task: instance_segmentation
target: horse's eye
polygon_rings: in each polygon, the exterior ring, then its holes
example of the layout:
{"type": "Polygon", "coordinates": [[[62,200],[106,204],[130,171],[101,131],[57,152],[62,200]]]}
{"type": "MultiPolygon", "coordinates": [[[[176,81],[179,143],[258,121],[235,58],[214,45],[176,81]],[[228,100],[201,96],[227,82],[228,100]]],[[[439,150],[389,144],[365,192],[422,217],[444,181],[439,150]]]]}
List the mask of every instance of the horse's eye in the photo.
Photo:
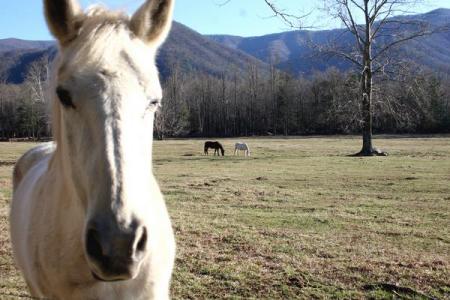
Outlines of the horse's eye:
{"type": "Polygon", "coordinates": [[[75,108],[75,105],[73,104],[71,96],[69,91],[61,87],[57,87],[56,92],[57,95],[60,101],[64,107],[71,108],[75,108]]]}
{"type": "Polygon", "coordinates": [[[154,98],[156,99],[150,99],[149,106],[149,107],[156,108],[157,108],[161,106],[161,101],[162,100],[158,99],[154,98]]]}

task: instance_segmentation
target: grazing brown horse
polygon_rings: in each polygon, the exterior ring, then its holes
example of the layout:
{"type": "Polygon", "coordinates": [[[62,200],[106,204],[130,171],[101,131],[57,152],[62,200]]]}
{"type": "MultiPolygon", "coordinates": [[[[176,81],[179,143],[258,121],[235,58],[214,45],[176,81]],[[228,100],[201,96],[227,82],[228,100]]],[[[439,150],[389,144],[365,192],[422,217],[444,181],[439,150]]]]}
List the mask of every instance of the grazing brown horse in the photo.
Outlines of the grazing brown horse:
{"type": "Polygon", "coordinates": [[[215,141],[216,142],[210,141],[206,141],[204,145],[204,154],[207,155],[208,155],[208,149],[210,148],[214,149],[214,155],[216,155],[216,152],[220,157],[219,150],[220,150],[223,157],[224,155],[225,151],[223,147],[219,142],[215,141]]]}

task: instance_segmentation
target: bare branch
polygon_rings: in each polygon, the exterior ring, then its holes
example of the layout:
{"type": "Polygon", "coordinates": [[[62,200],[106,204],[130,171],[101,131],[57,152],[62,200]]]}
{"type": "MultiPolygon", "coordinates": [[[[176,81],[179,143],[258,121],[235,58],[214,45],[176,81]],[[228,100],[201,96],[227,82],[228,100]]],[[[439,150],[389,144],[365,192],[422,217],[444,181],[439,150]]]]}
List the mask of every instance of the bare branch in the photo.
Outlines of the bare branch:
{"type": "Polygon", "coordinates": [[[274,15],[273,17],[278,17],[286,24],[291,28],[299,29],[312,28],[314,27],[306,27],[302,25],[301,21],[306,18],[312,14],[312,11],[309,12],[302,15],[295,15],[288,13],[284,10],[279,8],[273,1],[268,0],[264,0],[268,7],[273,11],[274,15]]]}
{"type": "MultiPolygon", "coordinates": [[[[365,44],[366,46],[366,41],[363,40],[360,35],[358,30],[356,22],[355,22],[352,14],[348,5],[347,0],[344,0],[346,4],[345,6],[350,20],[351,22],[351,26],[353,30],[350,31],[355,35],[358,47],[360,50],[361,51],[363,50],[364,46],[365,44]]],[[[350,1],[354,2],[353,0],[350,1]]],[[[341,20],[343,20],[342,17],[341,20]]]]}
{"type": "Polygon", "coordinates": [[[399,38],[394,41],[389,43],[385,45],[379,50],[376,53],[372,58],[372,61],[375,61],[385,53],[391,49],[398,45],[417,38],[430,35],[435,33],[438,31],[432,30],[420,30],[399,38]]]}

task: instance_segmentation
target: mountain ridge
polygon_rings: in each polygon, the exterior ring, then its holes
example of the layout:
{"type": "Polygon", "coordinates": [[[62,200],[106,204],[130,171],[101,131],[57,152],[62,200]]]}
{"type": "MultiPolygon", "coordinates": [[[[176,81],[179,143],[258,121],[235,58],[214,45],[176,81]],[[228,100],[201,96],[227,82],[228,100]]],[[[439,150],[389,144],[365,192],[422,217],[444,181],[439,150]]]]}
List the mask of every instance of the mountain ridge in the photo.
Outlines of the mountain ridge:
{"type": "MultiPolygon", "coordinates": [[[[244,37],[232,35],[208,35],[209,38],[227,47],[245,52],[269,64],[273,64],[282,70],[290,72],[296,75],[309,74],[317,70],[322,71],[330,67],[336,67],[344,72],[353,66],[344,60],[336,58],[329,58],[328,61],[317,57],[309,44],[322,46],[327,42],[338,36],[340,45],[350,44],[354,42],[354,37],[343,28],[324,30],[296,30],[253,37],[244,37]]],[[[406,56],[433,70],[438,70],[445,73],[450,74],[450,53],[444,49],[450,49],[450,31],[419,38],[403,45],[401,51],[406,56]]],[[[422,14],[409,15],[394,17],[400,19],[416,20],[429,23],[431,26],[438,27],[446,25],[450,28],[450,9],[441,8],[422,14]]]]}
{"type": "MultiPolygon", "coordinates": [[[[187,74],[201,72],[219,76],[224,75],[244,74],[250,65],[256,65],[262,73],[268,73],[270,63],[282,70],[298,75],[309,75],[316,71],[323,71],[331,67],[335,67],[342,71],[348,71],[352,66],[348,61],[334,57],[325,59],[315,55],[308,43],[322,44],[339,35],[341,43],[351,43],[353,38],[350,33],[344,33],[344,29],[334,29],[315,31],[301,30],[284,32],[252,37],[244,37],[229,35],[202,35],[182,24],[174,22],[173,27],[168,39],[159,52],[157,60],[162,78],[166,78],[175,67],[187,74]]],[[[0,77],[11,83],[20,83],[24,80],[27,69],[32,62],[46,55],[54,58],[56,51],[56,41],[30,41],[10,38],[0,40],[0,77]]],[[[448,31],[411,41],[400,49],[400,55],[408,57],[429,69],[438,72],[450,74],[450,31],[448,31]]],[[[450,9],[441,8],[422,14],[402,16],[396,18],[413,18],[428,22],[434,26],[450,25],[450,9]]]]}
{"type": "MultiPolygon", "coordinates": [[[[162,79],[166,78],[174,67],[181,69],[184,73],[188,74],[192,72],[202,72],[218,76],[222,74],[226,73],[230,76],[237,70],[238,74],[244,72],[249,64],[254,65],[263,73],[268,73],[269,67],[267,64],[244,52],[225,47],[218,43],[209,39],[180,23],[174,22],[168,39],[160,49],[157,58],[157,63],[162,79]]],[[[24,81],[29,64],[41,58],[46,55],[53,58],[57,52],[56,41],[30,41],[10,38],[0,40],[0,78],[3,77],[8,83],[21,83],[24,81]]]]}

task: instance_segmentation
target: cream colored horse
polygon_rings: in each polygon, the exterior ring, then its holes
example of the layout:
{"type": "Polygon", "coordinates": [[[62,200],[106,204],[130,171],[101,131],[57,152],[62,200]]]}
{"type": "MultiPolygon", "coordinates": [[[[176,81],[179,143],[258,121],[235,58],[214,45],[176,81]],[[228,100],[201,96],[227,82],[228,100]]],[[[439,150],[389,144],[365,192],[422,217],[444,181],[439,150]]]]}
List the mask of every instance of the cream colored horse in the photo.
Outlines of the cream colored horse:
{"type": "Polygon", "coordinates": [[[155,60],[157,50],[168,34],[172,20],[173,0],[148,0],[131,18],[96,7],[83,12],[74,0],[44,0],[48,27],[59,42],[59,59],[54,71],[52,94],[52,122],[55,144],[42,145],[26,153],[16,165],[14,175],[14,193],[11,211],[11,237],[16,261],[34,297],[49,299],[167,299],[175,251],[174,236],[163,198],[152,172],[152,137],[154,112],[162,96],[155,60]]]}
{"type": "Polygon", "coordinates": [[[235,148],[234,155],[239,155],[240,150],[241,151],[244,151],[244,156],[250,156],[250,150],[249,146],[245,143],[241,142],[237,142],[236,144],[235,142],[235,148]]]}

